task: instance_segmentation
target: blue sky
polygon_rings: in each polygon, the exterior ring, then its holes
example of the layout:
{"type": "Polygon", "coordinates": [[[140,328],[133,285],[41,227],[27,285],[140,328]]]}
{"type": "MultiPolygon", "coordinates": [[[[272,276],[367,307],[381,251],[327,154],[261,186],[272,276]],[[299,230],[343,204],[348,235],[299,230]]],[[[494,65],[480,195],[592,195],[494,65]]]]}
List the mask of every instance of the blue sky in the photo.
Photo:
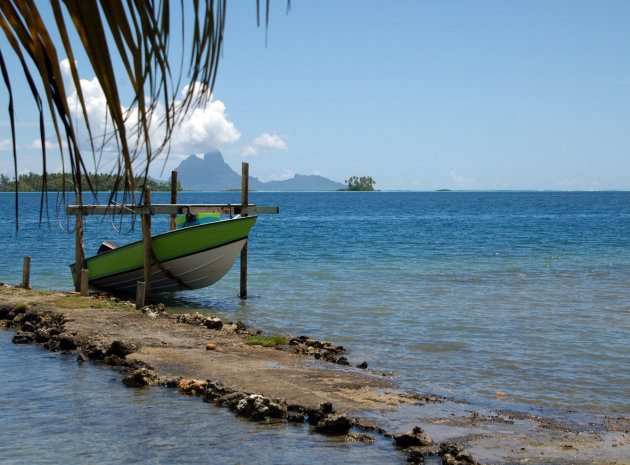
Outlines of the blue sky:
{"type": "MultiPolygon", "coordinates": [[[[269,29],[256,27],[255,2],[229,2],[224,49],[211,109],[199,114],[204,123],[191,121],[196,140],[184,133],[175,140],[163,177],[186,155],[219,149],[232,167],[239,172],[241,160],[250,162],[250,173],[264,180],[284,179],[295,174],[319,174],[340,182],[352,175],[372,175],[380,189],[630,189],[630,1],[521,1],[437,2],[402,0],[387,2],[372,1],[294,0],[288,16],[285,1],[273,1],[269,29]]],[[[27,102],[20,115],[20,141],[26,161],[19,171],[42,169],[29,143],[37,137],[35,106],[27,102]]],[[[0,172],[11,173],[10,151],[1,150],[0,172]]],[[[0,128],[0,142],[11,136],[4,116],[0,128]]],[[[87,67],[81,77],[89,81],[93,77],[87,67]]],[[[55,154],[49,155],[50,165],[55,166],[55,154]]],[[[6,97],[2,91],[0,105],[5,105],[6,97]]]]}

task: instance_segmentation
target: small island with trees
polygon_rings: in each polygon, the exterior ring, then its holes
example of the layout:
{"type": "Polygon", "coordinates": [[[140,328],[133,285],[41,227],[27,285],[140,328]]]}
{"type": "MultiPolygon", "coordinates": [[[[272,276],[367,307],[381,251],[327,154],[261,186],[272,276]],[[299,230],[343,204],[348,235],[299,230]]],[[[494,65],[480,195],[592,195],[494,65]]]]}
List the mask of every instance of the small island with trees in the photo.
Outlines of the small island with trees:
{"type": "Polygon", "coordinates": [[[375,182],[373,178],[369,176],[365,176],[359,177],[355,176],[351,176],[350,178],[344,181],[348,187],[344,189],[338,189],[341,191],[374,191],[375,182]]]}

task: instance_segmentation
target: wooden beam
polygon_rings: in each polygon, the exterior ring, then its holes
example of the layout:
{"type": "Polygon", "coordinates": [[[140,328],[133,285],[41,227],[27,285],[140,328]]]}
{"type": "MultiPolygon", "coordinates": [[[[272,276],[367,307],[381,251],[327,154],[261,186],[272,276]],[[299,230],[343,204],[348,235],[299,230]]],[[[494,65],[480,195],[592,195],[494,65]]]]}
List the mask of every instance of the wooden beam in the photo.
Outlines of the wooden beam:
{"type": "Polygon", "coordinates": [[[144,186],[143,191],[144,206],[149,208],[145,208],[146,213],[142,214],[142,235],[144,254],[144,271],[145,293],[145,302],[150,301],[151,291],[151,264],[152,260],[151,245],[151,215],[150,211],[151,203],[151,194],[149,186],[144,186]]]}
{"type": "Polygon", "coordinates": [[[189,213],[193,214],[198,213],[219,213],[229,215],[233,215],[240,214],[245,215],[278,214],[280,209],[275,206],[257,206],[254,204],[247,204],[245,205],[235,204],[154,204],[150,206],[140,205],[127,205],[123,206],[117,205],[71,205],[66,208],[66,214],[71,215],[81,215],[85,216],[96,215],[143,215],[148,213],[152,215],[166,214],[173,215],[171,214],[179,215],[189,213]]]}
{"type": "MultiPolygon", "coordinates": [[[[80,271],[86,267],[85,260],[84,242],[83,235],[83,215],[80,211],[76,216],[75,225],[75,291],[80,292],[81,288],[81,273],[80,271]]],[[[75,201],[80,209],[82,205],[82,198],[80,193],[77,193],[75,201]]]]}
{"type": "MultiPolygon", "coordinates": [[[[177,195],[178,179],[178,175],[177,171],[172,171],[171,178],[171,204],[177,204],[177,195]]],[[[172,213],[170,216],[169,230],[175,230],[176,226],[175,222],[176,214],[172,213]]]]}
{"type": "MultiPolygon", "coordinates": [[[[247,299],[247,241],[246,241],[241,252],[240,261],[240,299],[247,299]]],[[[248,205],[248,188],[249,170],[249,166],[247,162],[242,162],[242,174],[241,197],[241,205],[248,205]]],[[[248,213],[242,213],[245,217],[248,213]]]]}

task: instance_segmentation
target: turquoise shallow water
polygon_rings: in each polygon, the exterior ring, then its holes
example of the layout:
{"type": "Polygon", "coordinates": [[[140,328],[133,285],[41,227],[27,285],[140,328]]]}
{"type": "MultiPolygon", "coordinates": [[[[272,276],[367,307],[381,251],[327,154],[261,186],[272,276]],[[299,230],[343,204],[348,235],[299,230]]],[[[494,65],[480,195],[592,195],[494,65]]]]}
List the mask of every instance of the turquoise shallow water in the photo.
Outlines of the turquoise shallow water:
{"type": "MultiPolygon", "coordinates": [[[[212,288],[162,296],[167,305],[213,313],[227,320],[240,319],[271,333],[303,334],[347,345],[351,362],[368,361],[370,368],[394,372],[395,377],[412,386],[479,403],[490,401],[498,390],[506,393],[506,407],[563,409],[605,415],[630,415],[630,192],[594,192],[284,193],[251,193],[249,197],[255,204],[280,206],[280,215],[260,217],[249,238],[249,300],[238,300],[238,266],[212,288]]],[[[74,260],[74,237],[61,232],[52,219],[49,227],[37,228],[39,194],[22,194],[19,235],[14,236],[13,195],[1,194],[0,206],[5,214],[0,222],[5,251],[0,280],[13,284],[21,280],[22,255],[32,255],[32,284],[37,288],[71,289],[71,280],[67,265],[74,260]]],[[[114,233],[108,220],[89,218],[86,229],[86,250],[94,252],[104,238],[123,244],[138,238],[138,231],[122,238],[114,233]]],[[[181,203],[239,203],[239,193],[181,193],[181,203]]],[[[166,218],[153,220],[154,230],[166,230],[166,218]]],[[[166,202],[167,195],[153,194],[154,202],[166,202]]]]}

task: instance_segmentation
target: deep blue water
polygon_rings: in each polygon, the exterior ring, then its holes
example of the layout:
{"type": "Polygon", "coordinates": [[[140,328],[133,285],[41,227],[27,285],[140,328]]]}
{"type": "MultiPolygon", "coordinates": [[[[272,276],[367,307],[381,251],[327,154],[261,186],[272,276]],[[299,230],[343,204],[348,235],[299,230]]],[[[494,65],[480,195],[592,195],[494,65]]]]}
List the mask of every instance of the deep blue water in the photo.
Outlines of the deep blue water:
{"type": "MultiPolygon", "coordinates": [[[[475,402],[493,398],[496,391],[506,392],[506,407],[513,403],[613,415],[630,415],[630,192],[494,192],[250,193],[251,203],[280,206],[280,215],[261,215],[249,238],[249,300],[238,300],[238,266],[216,285],[206,289],[162,296],[167,305],[214,313],[226,320],[240,319],[269,333],[303,334],[347,345],[351,362],[367,361],[371,369],[393,371],[396,378],[421,390],[435,391],[475,402]]],[[[50,226],[38,227],[39,194],[21,194],[20,232],[15,236],[12,194],[0,194],[0,207],[4,213],[0,225],[5,251],[0,280],[16,285],[21,279],[22,255],[32,255],[32,286],[39,288],[70,290],[72,283],[67,264],[74,262],[74,236],[59,231],[52,206],[50,226]]],[[[86,228],[86,251],[94,253],[101,240],[109,239],[122,244],[138,238],[140,227],[129,236],[117,236],[108,220],[89,217],[86,228]]],[[[240,203],[239,193],[180,193],[181,203],[240,203]]],[[[154,231],[166,230],[166,218],[153,219],[154,231]]],[[[153,193],[153,202],[167,202],[167,194],[153,193]]]]}

